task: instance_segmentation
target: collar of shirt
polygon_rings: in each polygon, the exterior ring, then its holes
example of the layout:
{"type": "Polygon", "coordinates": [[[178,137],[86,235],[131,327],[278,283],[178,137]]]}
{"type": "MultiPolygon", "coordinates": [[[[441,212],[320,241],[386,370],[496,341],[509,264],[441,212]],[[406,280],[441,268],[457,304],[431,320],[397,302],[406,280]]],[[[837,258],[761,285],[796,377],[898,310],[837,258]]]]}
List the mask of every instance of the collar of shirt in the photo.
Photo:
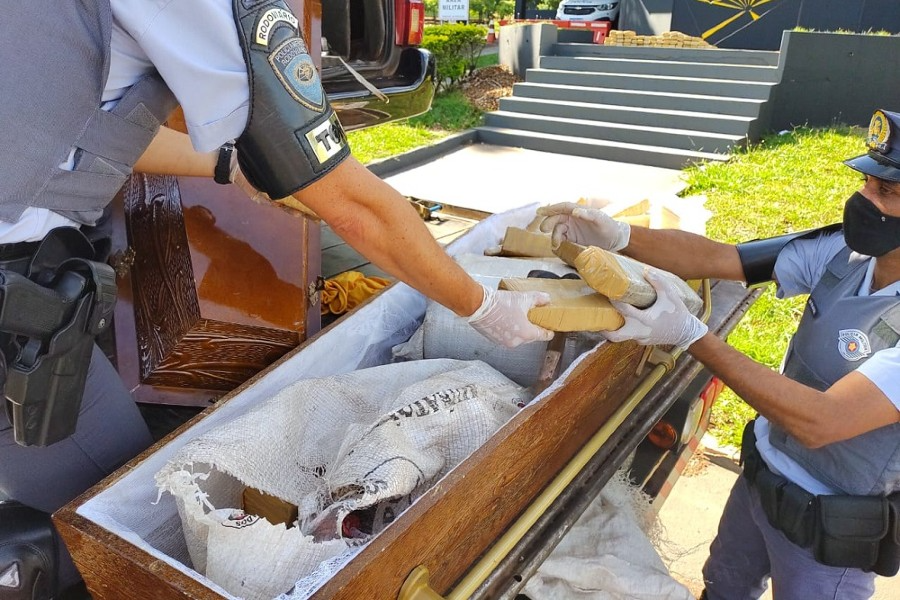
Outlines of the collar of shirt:
{"type": "Polygon", "coordinates": [[[900,281],[897,281],[873,293],[870,292],[874,272],[875,260],[871,259],[869,261],[864,279],[856,296],[867,296],[871,295],[876,296],[900,295],[900,281]]]}

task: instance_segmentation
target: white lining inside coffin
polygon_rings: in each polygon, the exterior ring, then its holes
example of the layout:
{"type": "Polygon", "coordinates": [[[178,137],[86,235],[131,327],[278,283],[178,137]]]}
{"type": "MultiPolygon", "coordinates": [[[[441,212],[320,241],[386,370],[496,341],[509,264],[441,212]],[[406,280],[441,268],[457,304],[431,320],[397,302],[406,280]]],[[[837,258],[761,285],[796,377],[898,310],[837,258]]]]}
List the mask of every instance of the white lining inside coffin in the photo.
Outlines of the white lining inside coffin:
{"type": "MultiPolygon", "coordinates": [[[[266,372],[253,383],[203,419],[148,457],[118,481],[77,508],[77,513],[227,598],[236,598],[191,568],[174,499],[168,494],[159,497],[153,477],[188,441],[240,415],[250,406],[300,379],[328,376],[391,362],[391,347],[409,338],[419,325],[424,315],[426,304],[424,297],[406,285],[397,284],[354,313],[340,320],[332,330],[318,337],[303,350],[266,372]]],[[[533,218],[536,204],[488,217],[447,247],[448,254],[482,253],[484,249],[499,244],[508,226],[525,227],[533,218]]],[[[545,396],[561,386],[565,378],[564,374],[538,398],[545,396]]],[[[587,352],[574,361],[568,372],[593,352],[587,352]]]]}

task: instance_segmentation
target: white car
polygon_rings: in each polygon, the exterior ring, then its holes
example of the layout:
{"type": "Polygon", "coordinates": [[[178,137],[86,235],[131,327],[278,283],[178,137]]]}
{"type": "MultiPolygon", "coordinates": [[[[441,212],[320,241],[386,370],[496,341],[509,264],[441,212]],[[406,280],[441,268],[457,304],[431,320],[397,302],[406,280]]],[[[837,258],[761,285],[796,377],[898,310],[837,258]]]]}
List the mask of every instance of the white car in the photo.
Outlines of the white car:
{"type": "Polygon", "coordinates": [[[618,18],[619,8],[619,0],[612,1],[598,0],[561,0],[557,10],[556,19],[570,21],[614,21],[618,18]]]}

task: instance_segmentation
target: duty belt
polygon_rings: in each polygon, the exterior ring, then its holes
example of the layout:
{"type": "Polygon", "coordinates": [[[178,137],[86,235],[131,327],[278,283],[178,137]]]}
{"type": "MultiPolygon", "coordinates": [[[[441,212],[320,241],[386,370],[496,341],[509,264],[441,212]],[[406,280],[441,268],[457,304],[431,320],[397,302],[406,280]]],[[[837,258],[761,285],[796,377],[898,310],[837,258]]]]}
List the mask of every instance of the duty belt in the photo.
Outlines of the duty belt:
{"type": "Polygon", "coordinates": [[[759,495],[762,507],[770,524],[798,546],[811,549],[816,560],[827,566],[861,569],[885,576],[894,576],[900,569],[900,493],[884,496],[814,495],[786,478],[771,471],[757,450],[754,429],[755,421],[751,421],[744,430],[741,452],[744,476],[759,495]]]}

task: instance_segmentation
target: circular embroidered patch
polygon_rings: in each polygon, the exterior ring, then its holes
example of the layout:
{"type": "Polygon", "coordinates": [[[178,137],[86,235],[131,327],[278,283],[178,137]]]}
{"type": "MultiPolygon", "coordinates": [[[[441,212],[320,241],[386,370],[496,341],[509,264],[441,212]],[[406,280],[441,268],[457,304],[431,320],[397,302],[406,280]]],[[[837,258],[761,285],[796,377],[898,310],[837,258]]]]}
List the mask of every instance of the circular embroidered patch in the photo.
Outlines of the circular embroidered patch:
{"type": "Polygon", "coordinates": [[[838,351],[843,358],[849,361],[857,361],[862,359],[871,354],[871,348],[867,335],[861,331],[856,329],[839,330],[838,341],[838,351]]]}

